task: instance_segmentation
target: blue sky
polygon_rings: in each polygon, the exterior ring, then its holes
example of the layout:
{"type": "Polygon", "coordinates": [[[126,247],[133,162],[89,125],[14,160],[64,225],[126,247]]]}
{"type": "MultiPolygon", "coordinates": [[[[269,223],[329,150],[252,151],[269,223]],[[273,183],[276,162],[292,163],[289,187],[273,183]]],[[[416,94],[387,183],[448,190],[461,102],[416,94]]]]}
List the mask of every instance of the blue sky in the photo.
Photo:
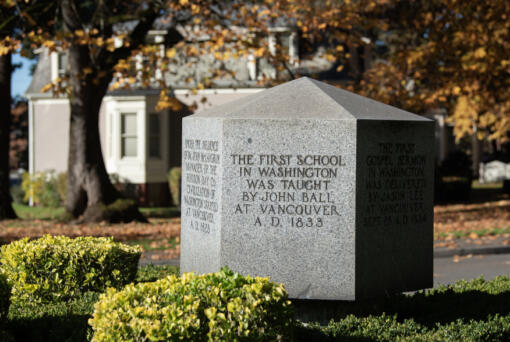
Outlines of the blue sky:
{"type": "Polygon", "coordinates": [[[36,61],[34,60],[30,60],[20,56],[19,54],[14,54],[12,58],[13,64],[21,63],[22,64],[21,68],[17,68],[13,74],[12,79],[11,96],[21,95],[22,96],[25,92],[29,85],[31,81],[30,68],[36,61]]]}

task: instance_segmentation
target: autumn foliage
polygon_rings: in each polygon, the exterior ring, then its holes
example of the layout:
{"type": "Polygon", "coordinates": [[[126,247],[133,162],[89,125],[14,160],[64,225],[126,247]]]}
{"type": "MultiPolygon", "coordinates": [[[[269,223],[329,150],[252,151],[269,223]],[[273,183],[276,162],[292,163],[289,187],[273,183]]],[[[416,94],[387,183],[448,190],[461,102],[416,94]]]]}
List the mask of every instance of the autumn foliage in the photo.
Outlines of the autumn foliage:
{"type": "Polygon", "coordinates": [[[486,1],[437,0],[425,1],[419,0],[407,1],[394,0],[378,7],[375,11],[381,20],[380,29],[375,34],[377,39],[387,47],[387,52],[363,75],[363,79],[352,87],[364,94],[383,101],[421,114],[432,108],[446,108],[450,116],[450,122],[454,124],[454,132],[457,138],[477,132],[478,138],[504,141],[508,140],[507,133],[510,127],[510,93],[509,89],[510,77],[510,3],[504,0],[486,1]]]}

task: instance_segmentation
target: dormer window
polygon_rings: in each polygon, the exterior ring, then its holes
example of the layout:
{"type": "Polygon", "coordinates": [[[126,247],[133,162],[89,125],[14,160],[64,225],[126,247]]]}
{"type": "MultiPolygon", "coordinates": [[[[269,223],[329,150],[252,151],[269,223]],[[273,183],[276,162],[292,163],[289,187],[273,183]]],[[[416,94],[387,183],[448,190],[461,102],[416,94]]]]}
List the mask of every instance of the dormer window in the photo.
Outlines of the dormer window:
{"type": "Polygon", "coordinates": [[[68,61],[66,52],[55,52],[51,53],[50,57],[51,63],[51,80],[54,81],[58,78],[62,78],[66,76],[67,72],[68,61]]]}
{"type": "MultiPolygon", "coordinates": [[[[289,67],[299,67],[299,54],[298,37],[297,32],[286,27],[277,27],[269,29],[269,35],[264,38],[267,42],[267,46],[270,54],[274,56],[279,53],[287,57],[289,67]]],[[[249,55],[247,59],[247,67],[250,80],[258,79],[260,80],[266,77],[273,78],[273,79],[277,77],[277,71],[268,61],[263,58],[255,58],[253,55],[249,55]]]]}

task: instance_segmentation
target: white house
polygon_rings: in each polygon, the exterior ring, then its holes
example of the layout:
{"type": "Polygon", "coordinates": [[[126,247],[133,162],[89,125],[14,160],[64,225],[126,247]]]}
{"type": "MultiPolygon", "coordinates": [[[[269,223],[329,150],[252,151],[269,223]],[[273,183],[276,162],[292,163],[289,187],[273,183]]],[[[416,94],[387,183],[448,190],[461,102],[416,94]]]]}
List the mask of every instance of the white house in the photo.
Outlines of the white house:
{"type": "MultiPolygon", "coordinates": [[[[99,126],[103,155],[107,171],[111,174],[116,174],[122,182],[134,185],[140,203],[144,205],[159,205],[168,203],[170,197],[168,192],[167,175],[170,168],[181,164],[181,118],[191,113],[187,107],[196,104],[198,110],[207,107],[221,104],[261,90],[256,81],[263,74],[269,75],[274,71],[270,65],[251,56],[247,58],[229,61],[229,68],[236,71],[236,79],[219,80],[215,89],[203,89],[194,94],[190,93],[188,84],[181,81],[197,73],[205,74],[216,62],[212,56],[206,56],[193,68],[178,68],[169,81],[174,85],[174,96],[185,105],[181,111],[164,110],[159,112],[155,109],[159,96],[159,89],[139,89],[110,92],[104,97],[100,112],[99,126]],[[200,101],[205,97],[207,102],[200,101]]],[[[50,93],[42,93],[41,88],[67,72],[67,61],[65,52],[50,52],[41,49],[32,81],[25,95],[29,102],[29,170],[31,174],[43,171],[54,170],[58,172],[65,172],[67,168],[70,108],[68,99],[63,97],[55,97],[50,93]]],[[[283,36],[288,39],[294,65],[298,66],[298,61],[295,33],[282,29],[275,33],[283,36]]],[[[149,37],[153,42],[163,44],[167,30],[155,30],[149,32],[149,37]]]]}

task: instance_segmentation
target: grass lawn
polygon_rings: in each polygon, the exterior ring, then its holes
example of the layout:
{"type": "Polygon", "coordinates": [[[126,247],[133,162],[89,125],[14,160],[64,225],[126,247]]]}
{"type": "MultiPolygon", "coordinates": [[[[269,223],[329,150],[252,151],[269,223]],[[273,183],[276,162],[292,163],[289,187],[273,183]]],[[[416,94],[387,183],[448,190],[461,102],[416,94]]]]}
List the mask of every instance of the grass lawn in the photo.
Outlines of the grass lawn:
{"type": "Polygon", "coordinates": [[[55,208],[51,208],[36,206],[32,207],[23,204],[13,203],[13,208],[20,219],[25,220],[53,220],[58,219],[65,214],[65,210],[63,207],[55,208]]]}
{"type": "MultiPolygon", "coordinates": [[[[91,235],[96,236],[113,236],[116,240],[139,245],[146,251],[172,251],[169,255],[175,257],[179,255],[177,248],[179,243],[180,229],[179,210],[174,207],[141,208],[142,213],[149,218],[149,224],[135,223],[109,225],[105,223],[76,225],[69,224],[61,220],[65,212],[63,208],[30,207],[26,205],[14,204],[14,208],[21,220],[8,220],[0,222],[0,243],[4,243],[24,237],[38,237],[45,234],[75,236],[91,235]]],[[[486,184],[480,184],[476,180],[473,184],[472,202],[438,204],[434,206],[434,238],[438,244],[449,243],[461,238],[477,239],[482,238],[486,239],[501,238],[510,241],[510,196],[502,193],[502,183],[486,184]]],[[[167,258],[163,254],[160,258],[167,258]]]]}
{"type": "Polygon", "coordinates": [[[472,183],[472,189],[475,190],[482,190],[489,189],[498,190],[502,190],[503,188],[503,182],[487,183],[481,183],[477,180],[474,180],[472,183]]]}
{"type": "MultiPolygon", "coordinates": [[[[32,207],[27,205],[17,203],[13,203],[13,208],[20,219],[27,220],[31,220],[35,219],[40,220],[52,220],[59,219],[64,216],[65,210],[63,207],[53,208],[37,206],[32,207]]],[[[147,218],[170,218],[179,217],[180,213],[177,207],[143,207],[139,209],[147,218]]]]}

